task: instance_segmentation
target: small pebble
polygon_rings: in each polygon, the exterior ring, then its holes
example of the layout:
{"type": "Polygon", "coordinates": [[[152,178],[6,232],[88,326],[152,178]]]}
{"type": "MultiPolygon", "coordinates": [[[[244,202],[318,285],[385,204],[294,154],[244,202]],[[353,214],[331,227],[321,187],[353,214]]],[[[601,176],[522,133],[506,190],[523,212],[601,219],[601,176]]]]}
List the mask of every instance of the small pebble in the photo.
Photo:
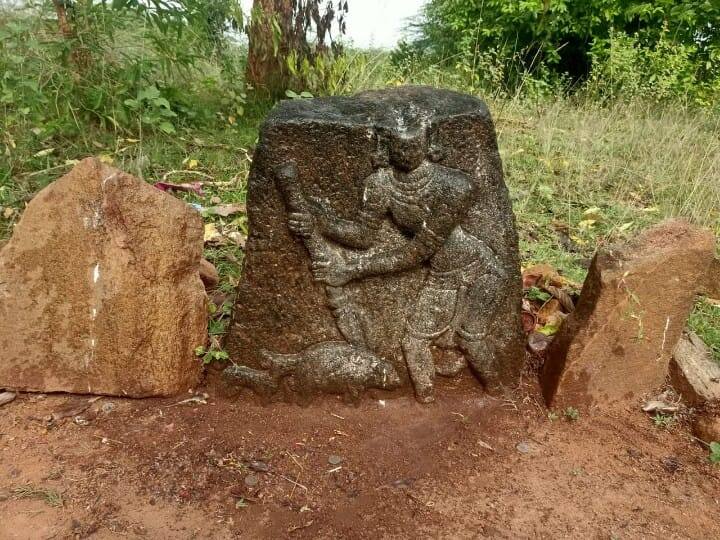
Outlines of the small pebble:
{"type": "Polygon", "coordinates": [[[245,477],[244,482],[246,486],[252,487],[256,486],[258,484],[259,480],[258,476],[254,474],[250,474],[245,477]]]}
{"type": "Polygon", "coordinates": [[[113,402],[107,402],[102,405],[102,409],[103,413],[107,413],[106,414],[111,412],[116,408],[116,404],[113,402]]]}
{"type": "Polygon", "coordinates": [[[534,446],[527,442],[521,442],[516,445],[516,449],[520,452],[525,454],[533,452],[535,450],[534,446]]]}
{"type": "Polygon", "coordinates": [[[7,391],[5,392],[1,392],[0,395],[0,406],[4,405],[11,402],[12,401],[16,398],[16,393],[7,391]]]}
{"type": "Polygon", "coordinates": [[[343,459],[341,456],[335,455],[331,455],[328,459],[328,463],[331,465],[338,465],[342,463],[343,459]]]}
{"type": "Polygon", "coordinates": [[[264,462],[260,461],[253,461],[248,464],[249,469],[250,469],[257,472],[268,472],[270,468],[268,464],[264,462]]]}

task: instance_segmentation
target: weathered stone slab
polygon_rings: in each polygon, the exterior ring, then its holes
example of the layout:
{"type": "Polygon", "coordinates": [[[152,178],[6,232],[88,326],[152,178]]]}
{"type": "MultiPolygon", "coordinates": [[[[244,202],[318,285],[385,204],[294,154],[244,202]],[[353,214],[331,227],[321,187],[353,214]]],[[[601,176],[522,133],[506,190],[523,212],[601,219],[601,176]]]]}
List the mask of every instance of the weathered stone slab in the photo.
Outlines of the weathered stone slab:
{"type": "Polygon", "coordinates": [[[682,336],[675,347],[670,365],[670,380],[673,387],[684,399],[688,403],[692,405],[699,405],[708,401],[720,401],[720,365],[714,360],[712,351],[696,334],[691,332],[682,336]]]}
{"type": "Polygon", "coordinates": [[[198,214],[182,202],[129,175],[91,159],[85,159],[68,174],[41,191],[28,205],[8,244],[0,252],[0,350],[4,351],[0,368],[0,387],[46,392],[59,391],[134,396],[169,395],[182,392],[197,382],[200,366],[193,350],[206,341],[206,298],[199,273],[203,242],[203,226],[198,214]]]}
{"type": "Polygon", "coordinates": [[[343,97],[282,102],[270,115],[263,126],[250,177],[248,199],[250,234],[233,325],[227,346],[232,359],[243,367],[228,369],[227,376],[244,386],[274,388],[283,378],[293,390],[358,394],[365,387],[392,389],[401,384],[409,388],[411,381],[420,400],[431,401],[435,373],[454,374],[468,364],[488,387],[511,386],[517,382],[524,357],[520,322],[521,286],[517,236],[490,115],[484,103],[470,96],[418,86],[343,97]]]}
{"type": "Polygon", "coordinates": [[[545,397],[549,405],[563,405],[603,407],[616,402],[631,400],[660,387],[665,380],[672,351],[682,332],[696,295],[704,286],[713,258],[715,239],[709,231],[696,228],[682,220],[668,220],[646,231],[629,244],[601,250],[594,257],[576,309],[567,319],[549,349],[541,380],[545,397]]]}

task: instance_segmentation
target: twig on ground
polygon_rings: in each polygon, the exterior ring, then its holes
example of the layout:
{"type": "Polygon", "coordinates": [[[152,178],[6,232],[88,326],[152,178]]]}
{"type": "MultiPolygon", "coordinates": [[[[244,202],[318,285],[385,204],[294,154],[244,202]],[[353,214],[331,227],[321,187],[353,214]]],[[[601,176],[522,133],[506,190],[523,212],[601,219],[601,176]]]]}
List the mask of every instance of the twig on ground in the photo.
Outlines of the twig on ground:
{"type": "Polygon", "coordinates": [[[162,178],[163,181],[166,181],[170,175],[177,174],[187,174],[196,175],[213,180],[212,176],[208,174],[193,170],[172,170],[165,173],[162,178]]]}

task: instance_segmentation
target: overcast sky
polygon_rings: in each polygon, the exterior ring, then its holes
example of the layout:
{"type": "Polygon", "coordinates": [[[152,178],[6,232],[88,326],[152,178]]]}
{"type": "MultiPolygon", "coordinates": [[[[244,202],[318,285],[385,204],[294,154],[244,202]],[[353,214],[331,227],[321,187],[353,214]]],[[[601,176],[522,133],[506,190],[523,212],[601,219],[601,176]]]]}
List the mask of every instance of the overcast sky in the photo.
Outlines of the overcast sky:
{"type": "MultiPolygon", "coordinates": [[[[349,7],[347,19],[347,38],[351,39],[355,45],[362,47],[393,47],[400,39],[402,30],[407,22],[407,18],[418,14],[425,0],[347,0],[349,7]]],[[[244,10],[249,10],[252,5],[252,0],[242,0],[244,10]]]]}

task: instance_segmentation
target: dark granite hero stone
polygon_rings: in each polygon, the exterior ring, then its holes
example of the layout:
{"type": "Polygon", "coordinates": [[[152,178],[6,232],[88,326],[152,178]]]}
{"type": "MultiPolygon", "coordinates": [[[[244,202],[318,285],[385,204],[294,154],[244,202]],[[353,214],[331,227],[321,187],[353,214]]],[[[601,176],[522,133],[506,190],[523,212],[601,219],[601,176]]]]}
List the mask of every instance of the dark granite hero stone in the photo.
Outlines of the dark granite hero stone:
{"type": "Polygon", "coordinates": [[[302,394],[324,392],[357,395],[366,388],[390,389],[413,386],[419,401],[432,401],[434,374],[457,375],[467,364],[488,389],[515,386],[525,357],[520,322],[521,288],[517,235],[490,114],[484,102],[468,95],[424,87],[407,87],[343,97],[284,101],[273,110],[263,126],[249,181],[248,208],[251,229],[233,324],[227,347],[236,366],[225,371],[227,380],[271,394],[283,387],[302,394]]]}

